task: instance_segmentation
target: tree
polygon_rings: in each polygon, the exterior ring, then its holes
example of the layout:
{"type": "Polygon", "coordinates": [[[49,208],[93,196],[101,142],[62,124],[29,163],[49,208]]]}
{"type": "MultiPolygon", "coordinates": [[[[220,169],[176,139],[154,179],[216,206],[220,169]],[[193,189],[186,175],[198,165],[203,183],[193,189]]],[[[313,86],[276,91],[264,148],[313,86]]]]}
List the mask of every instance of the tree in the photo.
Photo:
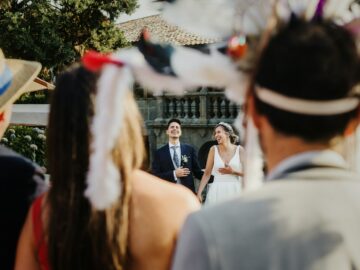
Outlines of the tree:
{"type": "Polygon", "coordinates": [[[43,64],[42,77],[50,81],[57,73],[81,57],[85,50],[92,49],[103,52],[108,52],[127,45],[121,31],[115,24],[115,19],[122,13],[130,14],[137,6],[137,0],[15,0],[1,1],[0,10],[0,31],[1,35],[0,46],[8,57],[36,60],[43,64]]]}

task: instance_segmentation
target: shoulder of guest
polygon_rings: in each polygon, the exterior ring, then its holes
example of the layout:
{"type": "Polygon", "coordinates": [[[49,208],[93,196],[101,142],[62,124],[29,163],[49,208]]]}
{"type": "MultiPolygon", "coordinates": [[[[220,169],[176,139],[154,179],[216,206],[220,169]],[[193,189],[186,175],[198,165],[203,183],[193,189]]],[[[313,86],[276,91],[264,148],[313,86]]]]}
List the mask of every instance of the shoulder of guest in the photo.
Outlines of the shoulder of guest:
{"type": "Polygon", "coordinates": [[[5,146],[1,145],[0,148],[0,157],[18,157],[22,159],[27,160],[26,158],[9,148],[5,146]]]}
{"type": "Polygon", "coordinates": [[[138,169],[133,175],[134,177],[133,185],[133,190],[136,194],[133,195],[138,196],[142,196],[143,198],[147,198],[157,204],[161,205],[163,208],[165,204],[169,208],[176,208],[179,206],[183,207],[188,206],[188,209],[192,209],[196,210],[199,206],[197,199],[191,191],[184,187],[179,185],[175,185],[138,169]]]}
{"type": "Polygon", "coordinates": [[[23,156],[6,147],[2,146],[0,148],[0,168],[8,169],[10,170],[16,167],[19,171],[23,170],[23,172],[33,173],[37,170],[35,169],[40,169],[37,165],[30,160],[23,156]]]}

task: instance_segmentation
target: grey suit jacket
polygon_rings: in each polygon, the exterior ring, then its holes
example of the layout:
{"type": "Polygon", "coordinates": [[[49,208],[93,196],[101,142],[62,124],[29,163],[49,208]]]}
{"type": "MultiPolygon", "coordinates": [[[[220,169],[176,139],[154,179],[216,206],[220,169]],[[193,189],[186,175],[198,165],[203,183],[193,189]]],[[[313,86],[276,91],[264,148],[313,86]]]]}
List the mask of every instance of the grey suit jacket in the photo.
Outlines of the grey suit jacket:
{"type": "Polygon", "coordinates": [[[299,171],[287,174],[286,178],[272,181],[265,184],[260,190],[246,195],[241,198],[210,208],[202,210],[192,215],[187,219],[180,236],[172,269],[176,270],[195,269],[213,270],[224,269],[249,269],[253,270],[268,269],[281,269],[286,270],[305,269],[318,270],[329,269],[340,270],[360,269],[360,177],[346,170],[342,164],[336,164],[336,160],[327,159],[325,155],[322,160],[317,160],[321,166],[317,168],[305,168],[299,171]]]}

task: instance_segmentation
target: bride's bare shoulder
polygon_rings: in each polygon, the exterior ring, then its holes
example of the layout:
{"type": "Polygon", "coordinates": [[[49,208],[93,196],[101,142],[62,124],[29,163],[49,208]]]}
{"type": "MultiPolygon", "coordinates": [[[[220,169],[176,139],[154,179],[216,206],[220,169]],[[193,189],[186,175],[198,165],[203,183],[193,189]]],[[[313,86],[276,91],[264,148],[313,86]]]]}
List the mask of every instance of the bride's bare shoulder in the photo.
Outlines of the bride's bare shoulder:
{"type": "Polygon", "coordinates": [[[140,170],[136,170],[132,176],[132,184],[133,196],[141,198],[143,200],[149,200],[155,203],[164,204],[164,200],[168,206],[172,206],[176,207],[179,203],[182,208],[187,205],[190,208],[196,210],[200,207],[198,201],[193,193],[188,189],[182,186],[173,184],[150,174],[146,172],[140,170]]]}

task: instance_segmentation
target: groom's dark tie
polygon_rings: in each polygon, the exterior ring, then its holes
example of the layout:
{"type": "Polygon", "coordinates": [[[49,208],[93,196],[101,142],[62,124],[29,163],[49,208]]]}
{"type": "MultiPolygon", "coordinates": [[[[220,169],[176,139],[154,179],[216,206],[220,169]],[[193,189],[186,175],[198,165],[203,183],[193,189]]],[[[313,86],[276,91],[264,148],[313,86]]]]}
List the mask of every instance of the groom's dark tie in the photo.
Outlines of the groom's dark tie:
{"type": "Polygon", "coordinates": [[[181,167],[180,166],[180,160],[178,155],[176,151],[177,148],[179,148],[179,146],[171,146],[171,149],[172,147],[174,153],[173,154],[173,160],[177,168],[181,167]]]}

